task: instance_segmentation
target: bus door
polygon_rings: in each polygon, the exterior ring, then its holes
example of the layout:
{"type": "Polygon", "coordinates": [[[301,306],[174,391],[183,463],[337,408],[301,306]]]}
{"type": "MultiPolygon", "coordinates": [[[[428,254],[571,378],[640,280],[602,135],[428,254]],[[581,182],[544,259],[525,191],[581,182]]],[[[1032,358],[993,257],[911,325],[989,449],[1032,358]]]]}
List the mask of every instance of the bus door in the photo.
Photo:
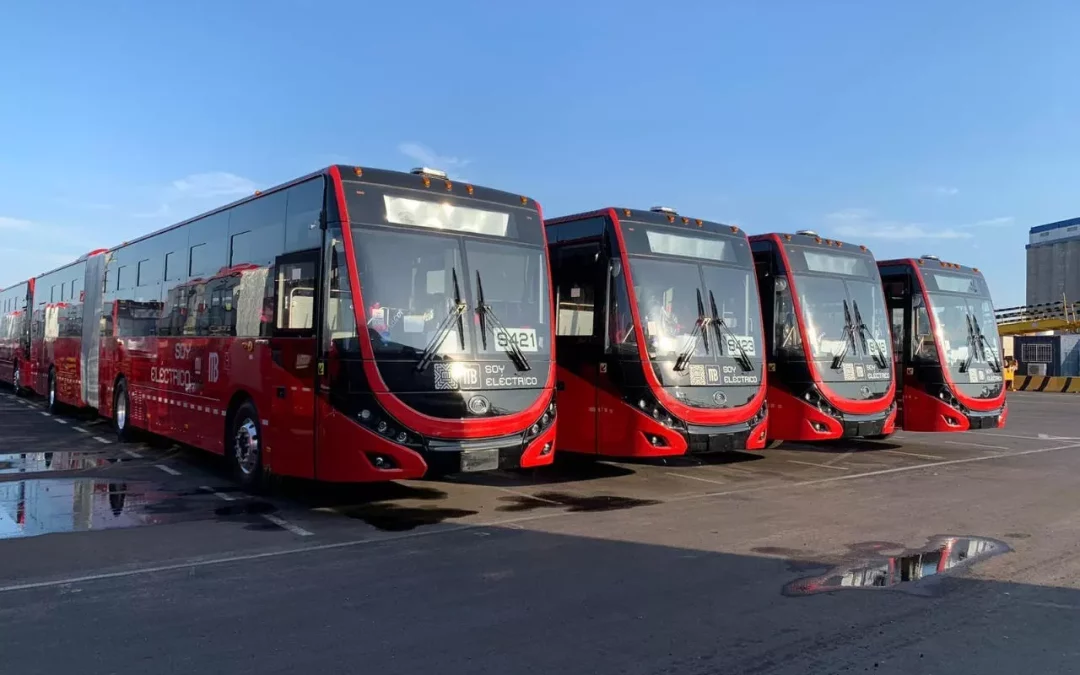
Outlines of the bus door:
{"type": "Polygon", "coordinates": [[[271,403],[269,417],[275,442],[265,448],[272,470],[277,473],[314,478],[316,441],[315,414],[317,355],[317,331],[321,289],[319,283],[322,254],[319,248],[278,257],[274,266],[273,291],[268,295],[274,304],[270,342],[271,366],[264,379],[268,386],[271,403]]]}
{"type": "Polygon", "coordinates": [[[895,401],[897,409],[896,418],[896,428],[903,428],[904,408],[904,383],[908,375],[909,361],[908,357],[910,340],[909,341],[911,319],[909,310],[910,280],[895,278],[883,281],[887,308],[889,315],[893,346],[893,372],[896,390],[895,401]]]}
{"type": "Polygon", "coordinates": [[[553,251],[552,263],[558,271],[555,275],[558,296],[557,338],[557,397],[559,408],[559,423],[557,439],[557,450],[597,454],[601,368],[607,370],[604,352],[604,307],[600,290],[605,281],[606,263],[602,261],[599,239],[584,243],[563,245],[553,251]]]}

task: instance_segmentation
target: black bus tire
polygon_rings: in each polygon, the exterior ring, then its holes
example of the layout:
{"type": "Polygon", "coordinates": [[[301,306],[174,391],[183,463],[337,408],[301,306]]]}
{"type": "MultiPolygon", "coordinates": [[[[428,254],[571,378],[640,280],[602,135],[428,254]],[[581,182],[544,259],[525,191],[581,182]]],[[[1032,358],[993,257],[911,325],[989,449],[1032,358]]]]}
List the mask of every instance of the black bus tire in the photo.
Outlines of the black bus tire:
{"type": "Polygon", "coordinates": [[[231,422],[228,429],[225,447],[225,453],[236,479],[245,490],[259,492],[266,483],[264,474],[263,453],[263,444],[260,419],[255,405],[250,401],[244,401],[231,416],[231,422]]]}
{"type": "Polygon", "coordinates": [[[113,426],[118,442],[125,443],[132,439],[130,398],[125,378],[118,381],[115,389],[112,416],[113,426]]]}

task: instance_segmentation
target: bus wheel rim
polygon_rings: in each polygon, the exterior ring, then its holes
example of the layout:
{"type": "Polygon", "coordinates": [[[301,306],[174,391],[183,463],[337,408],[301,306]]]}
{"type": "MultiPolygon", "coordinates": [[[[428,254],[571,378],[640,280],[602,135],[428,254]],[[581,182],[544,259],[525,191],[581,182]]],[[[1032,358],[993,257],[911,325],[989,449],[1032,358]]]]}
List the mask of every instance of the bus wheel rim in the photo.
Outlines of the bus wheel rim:
{"type": "Polygon", "coordinates": [[[126,426],[127,406],[126,396],[122,395],[118,397],[116,408],[115,415],[117,426],[122,431],[126,426]]]}
{"type": "Polygon", "coordinates": [[[258,435],[258,428],[254,421],[248,418],[238,425],[234,438],[234,450],[237,464],[242,472],[246,475],[252,475],[256,470],[259,458],[258,435]]]}

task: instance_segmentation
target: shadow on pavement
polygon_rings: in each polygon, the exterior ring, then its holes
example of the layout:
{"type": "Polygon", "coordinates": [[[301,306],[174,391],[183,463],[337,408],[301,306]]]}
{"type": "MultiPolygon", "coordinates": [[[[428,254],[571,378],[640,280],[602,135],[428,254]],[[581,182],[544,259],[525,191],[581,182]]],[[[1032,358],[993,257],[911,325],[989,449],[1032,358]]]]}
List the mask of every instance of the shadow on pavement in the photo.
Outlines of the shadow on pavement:
{"type": "MultiPolygon", "coordinates": [[[[626,672],[647,673],[798,675],[813,673],[1071,673],[1079,657],[1080,593],[1076,589],[977,579],[957,548],[928,550],[917,540],[912,552],[886,553],[865,544],[844,553],[801,558],[769,557],[517,529],[485,528],[357,547],[80,583],[68,589],[45,588],[6,594],[0,620],[8,669],[20,673],[97,672],[106,644],[108,673],[145,673],[145,663],[165,653],[184,654],[185,668],[202,673],[353,672],[357,662],[378,673],[559,673],[565,675],[626,672]],[[783,595],[789,584],[826,579],[831,589],[799,597],[783,595]],[[890,588],[857,586],[891,573],[911,578],[890,588]],[[259,625],[241,641],[235,640],[236,625],[259,625]]],[[[978,551],[967,559],[981,565],[978,551]]]]}

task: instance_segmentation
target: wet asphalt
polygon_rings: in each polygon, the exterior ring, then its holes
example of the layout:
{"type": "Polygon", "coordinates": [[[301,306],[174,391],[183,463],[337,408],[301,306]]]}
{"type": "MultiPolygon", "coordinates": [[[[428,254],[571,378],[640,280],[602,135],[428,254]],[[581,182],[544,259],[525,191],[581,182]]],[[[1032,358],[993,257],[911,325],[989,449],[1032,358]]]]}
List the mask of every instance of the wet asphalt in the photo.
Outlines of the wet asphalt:
{"type": "Polygon", "coordinates": [[[240,493],[216,458],[158,441],[118,445],[103,424],[77,415],[46,416],[38,403],[0,396],[0,673],[432,673],[923,673],[1076,672],[1080,656],[1080,423],[1080,396],[1027,393],[1011,395],[1007,430],[947,435],[902,434],[886,442],[783,447],[753,455],[643,463],[561,462],[554,470],[375,486],[322,486],[289,481],[268,498],[240,493]]]}

